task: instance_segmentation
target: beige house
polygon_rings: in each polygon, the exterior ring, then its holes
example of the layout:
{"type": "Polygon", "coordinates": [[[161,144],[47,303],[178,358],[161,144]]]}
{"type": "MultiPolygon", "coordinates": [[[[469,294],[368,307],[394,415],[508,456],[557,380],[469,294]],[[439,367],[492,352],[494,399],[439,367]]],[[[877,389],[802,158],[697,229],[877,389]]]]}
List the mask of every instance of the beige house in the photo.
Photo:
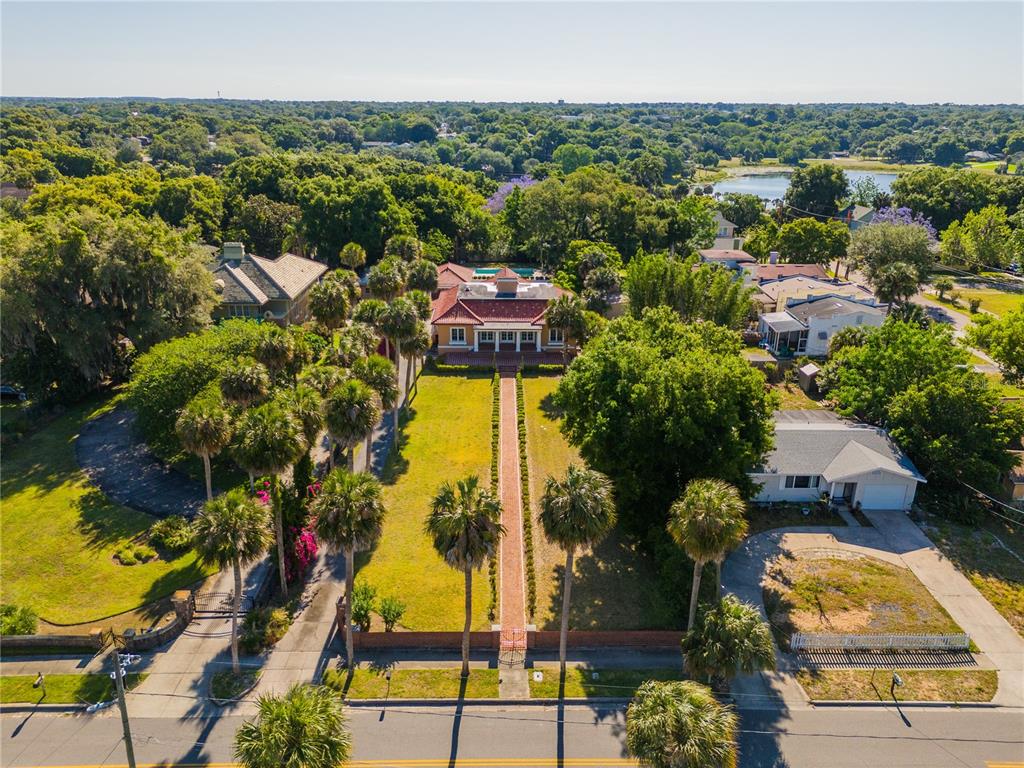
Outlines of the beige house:
{"type": "Polygon", "coordinates": [[[878,304],[872,292],[861,286],[854,283],[827,279],[820,279],[799,275],[794,275],[760,283],[755,299],[768,311],[783,311],[789,306],[827,296],[844,297],[856,302],[874,305],[878,304]]]}
{"type": "Polygon", "coordinates": [[[501,269],[490,279],[459,283],[441,291],[434,305],[431,321],[431,335],[439,353],[466,352],[561,352],[569,342],[560,329],[548,326],[545,316],[549,303],[567,292],[545,280],[526,278],[506,267],[501,269]]]}
{"type": "Polygon", "coordinates": [[[220,303],[213,313],[215,319],[234,317],[251,318],[275,322],[283,326],[306,321],[309,317],[308,294],[311,287],[317,283],[328,269],[325,264],[292,254],[284,254],[275,259],[269,259],[246,253],[242,243],[229,242],[224,244],[219,260],[212,270],[220,303]]]}

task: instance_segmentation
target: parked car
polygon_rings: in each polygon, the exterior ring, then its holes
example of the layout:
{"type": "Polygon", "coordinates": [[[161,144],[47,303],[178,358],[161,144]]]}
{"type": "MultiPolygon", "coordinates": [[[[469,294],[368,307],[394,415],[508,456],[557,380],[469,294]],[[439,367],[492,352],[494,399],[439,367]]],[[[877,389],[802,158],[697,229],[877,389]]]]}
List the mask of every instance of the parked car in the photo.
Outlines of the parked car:
{"type": "Polygon", "coordinates": [[[0,388],[0,401],[5,402],[15,401],[19,402],[23,402],[28,398],[25,392],[15,387],[8,385],[2,385],[0,388]]]}

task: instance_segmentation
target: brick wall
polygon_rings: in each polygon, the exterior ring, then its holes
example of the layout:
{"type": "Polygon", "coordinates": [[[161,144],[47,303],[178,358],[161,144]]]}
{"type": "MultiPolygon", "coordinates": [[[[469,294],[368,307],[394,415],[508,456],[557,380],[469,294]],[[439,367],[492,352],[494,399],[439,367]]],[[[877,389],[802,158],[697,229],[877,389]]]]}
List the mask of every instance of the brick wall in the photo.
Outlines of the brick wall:
{"type": "MultiPolygon", "coordinates": [[[[679,649],[684,632],[674,631],[641,631],[569,631],[567,641],[568,647],[579,648],[666,648],[679,649]]],[[[528,648],[549,650],[559,648],[559,631],[535,631],[528,633],[528,648]]]]}

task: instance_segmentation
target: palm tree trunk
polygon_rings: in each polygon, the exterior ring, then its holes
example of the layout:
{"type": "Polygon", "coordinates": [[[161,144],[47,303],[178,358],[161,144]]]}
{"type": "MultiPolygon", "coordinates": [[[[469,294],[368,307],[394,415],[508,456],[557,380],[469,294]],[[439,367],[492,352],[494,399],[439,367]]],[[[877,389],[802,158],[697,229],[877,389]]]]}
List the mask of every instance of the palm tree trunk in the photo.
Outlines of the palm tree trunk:
{"type": "Polygon", "coordinates": [[[283,526],[282,513],[280,499],[279,479],[276,474],[271,474],[272,502],[274,514],[275,531],[277,540],[278,564],[282,598],[287,596],[287,582],[285,570],[285,554],[283,534],[283,526]]]}
{"type": "Polygon", "coordinates": [[[837,258],[834,273],[835,278],[838,279],[839,277],[839,271],[841,262],[841,258],[837,258]]]}
{"type": "Polygon", "coordinates": [[[370,473],[372,466],[372,449],[373,429],[367,433],[365,441],[365,471],[370,473]]]}
{"type": "Polygon", "coordinates": [[[566,563],[565,567],[560,635],[559,650],[560,670],[563,678],[566,670],[567,637],[569,621],[569,613],[573,575],[574,553],[574,547],[569,547],[566,552],[566,563]]]}
{"type": "Polygon", "coordinates": [[[411,385],[410,379],[415,363],[415,355],[409,355],[408,358],[405,379],[403,406],[404,409],[408,410],[408,397],[411,385]]]}
{"type": "Polygon", "coordinates": [[[210,458],[209,454],[204,453],[202,457],[204,468],[207,501],[211,501],[213,497],[212,490],[212,474],[210,458]]]}
{"type": "Polygon", "coordinates": [[[255,492],[255,487],[254,474],[252,471],[248,471],[248,475],[250,488],[251,492],[255,492]]]}
{"type": "Polygon", "coordinates": [[[329,441],[329,449],[328,453],[329,469],[334,469],[335,465],[335,456],[336,444],[332,437],[329,441]]]}
{"type": "Polygon", "coordinates": [[[345,600],[345,627],[346,659],[349,670],[353,668],[354,662],[354,646],[352,628],[352,598],[354,587],[354,548],[348,547],[345,552],[346,587],[345,600]]]}
{"type": "Polygon", "coordinates": [[[703,563],[699,561],[694,563],[694,569],[688,620],[687,627],[688,630],[693,628],[696,616],[698,597],[701,579],[703,563]]]}
{"type": "Polygon", "coordinates": [[[465,568],[465,617],[462,644],[462,667],[461,676],[466,679],[469,675],[469,657],[472,602],[472,572],[471,568],[468,564],[465,568]]]}
{"type": "Polygon", "coordinates": [[[401,349],[399,341],[396,339],[395,347],[396,353],[396,383],[399,390],[399,396],[396,400],[392,413],[393,428],[395,445],[398,445],[399,435],[399,408],[404,405],[405,396],[402,390],[401,363],[401,349]]]}
{"type": "Polygon", "coordinates": [[[241,565],[237,555],[233,560],[234,582],[234,591],[231,622],[231,642],[232,664],[233,671],[236,675],[240,672],[239,663],[238,624],[238,615],[240,611],[242,582],[241,573],[241,565]]]}
{"type": "Polygon", "coordinates": [[[348,447],[347,452],[347,464],[349,472],[354,472],[355,460],[355,444],[353,444],[348,447]]]}
{"type": "Polygon", "coordinates": [[[722,560],[719,559],[715,561],[716,571],[716,597],[718,601],[722,601],[722,585],[721,574],[722,560]]]}

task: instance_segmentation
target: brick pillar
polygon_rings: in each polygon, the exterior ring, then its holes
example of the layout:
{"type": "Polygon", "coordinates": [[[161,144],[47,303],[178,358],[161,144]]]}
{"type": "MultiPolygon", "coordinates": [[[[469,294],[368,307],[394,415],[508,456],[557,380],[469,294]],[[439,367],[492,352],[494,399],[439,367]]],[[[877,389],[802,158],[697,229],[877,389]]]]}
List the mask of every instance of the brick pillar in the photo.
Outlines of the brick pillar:
{"type": "Polygon", "coordinates": [[[194,600],[191,591],[187,590],[178,590],[172,595],[171,602],[178,620],[182,623],[183,627],[188,625],[192,619],[194,611],[194,600]]]}

